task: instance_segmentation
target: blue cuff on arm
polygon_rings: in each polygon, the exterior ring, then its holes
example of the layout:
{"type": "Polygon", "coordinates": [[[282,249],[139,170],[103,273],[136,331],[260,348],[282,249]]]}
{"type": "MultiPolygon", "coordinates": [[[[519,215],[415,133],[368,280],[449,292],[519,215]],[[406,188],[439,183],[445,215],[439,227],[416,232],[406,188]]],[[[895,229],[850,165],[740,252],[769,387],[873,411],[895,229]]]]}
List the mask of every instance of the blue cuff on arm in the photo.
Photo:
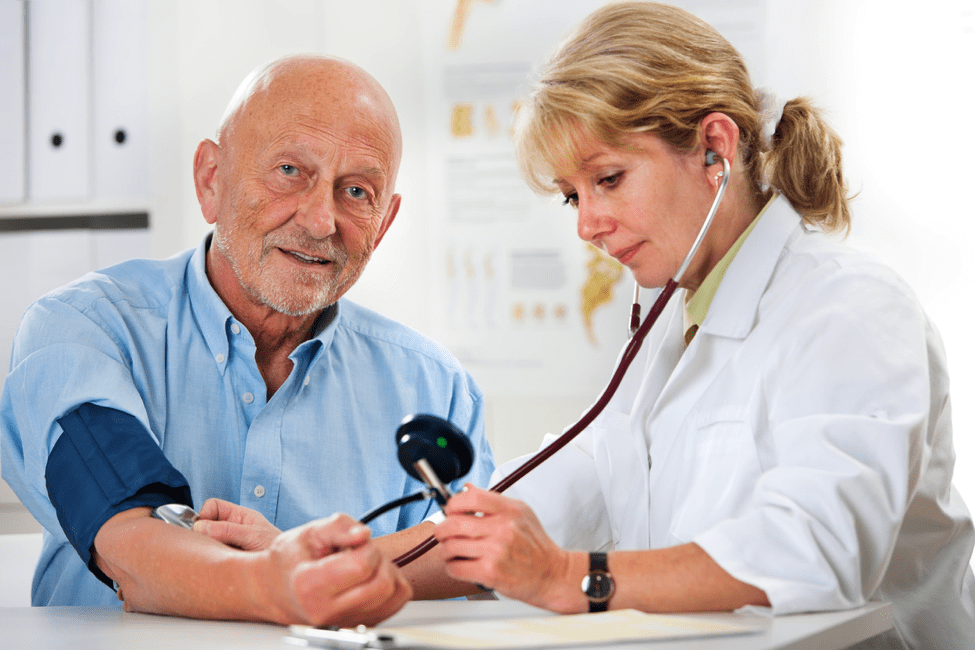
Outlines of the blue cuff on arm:
{"type": "Polygon", "coordinates": [[[174,468],[145,427],[133,416],[118,410],[87,403],[57,420],[63,432],[49,455],[45,477],[49,497],[66,537],[89,569],[100,580],[112,588],[112,582],[96,565],[92,557],[95,536],[105,522],[117,513],[136,507],[181,503],[192,507],[191,491],[184,476],[174,468]]]}

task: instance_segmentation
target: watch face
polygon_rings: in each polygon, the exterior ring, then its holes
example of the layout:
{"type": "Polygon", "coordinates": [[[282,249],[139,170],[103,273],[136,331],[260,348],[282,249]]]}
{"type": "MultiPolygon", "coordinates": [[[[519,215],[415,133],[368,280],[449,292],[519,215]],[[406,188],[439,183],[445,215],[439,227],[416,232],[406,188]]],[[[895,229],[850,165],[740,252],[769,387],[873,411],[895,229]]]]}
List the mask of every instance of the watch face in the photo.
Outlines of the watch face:
{"type": "Polygon", "coordinates": [[[601,571],[592,571],[583,580],[582,587],[587,597],[591,600],[597,602],[603,602],[608,600],[613,593],[614,585],[612,578],[608,573],[601,571]]]}

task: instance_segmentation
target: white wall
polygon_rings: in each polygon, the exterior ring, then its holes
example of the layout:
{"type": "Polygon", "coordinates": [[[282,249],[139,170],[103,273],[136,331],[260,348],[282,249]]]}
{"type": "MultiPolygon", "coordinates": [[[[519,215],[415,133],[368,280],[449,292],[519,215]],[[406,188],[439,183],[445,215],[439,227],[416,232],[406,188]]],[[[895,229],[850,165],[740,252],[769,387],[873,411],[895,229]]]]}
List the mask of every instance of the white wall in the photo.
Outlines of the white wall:
{"type": "Polygon", "coordinates": [[[975,57],[975,3],[971,0],[937,0],[909,5],[895,11],[883,0],[829,0],[778,2],[771,0],[769,16],[771,50],[770,81],[783,97],[809,93],[829,111],[831,123],[845,141],[844,164],[851,190],[857,193],[850,244],[875,253],[908,280],[941,332],[946,347],[951,378],[956,454],[955,485],[975,511],[975,344],[970,333],[975,268],[971,245],[975,236],[975,208],[969,199],[971,166],[967,163],[975,147],[975,131],[965,125],[975,100],[971,62],[975,57]]]}
{"type": "MultiPolygon", "coordinates": [[[[966,326],[974,311],[968,306],[975,279],[970,243],[975,235],[975,210],[967,199],[970,152],[975,151],[975,131],[965,123],[973,105],[972,74],[966,66],[975,58],[975,0],[937,0],[892,8],[887,0],[768,0],[769,53],[764,80],[785,97],[809,93],[830,112],[833,124],[846,141],[846,166],[851,188],[857,191],[852,244],[873,250],[909,279],[944,335],[953,377],[956,443],[958,453],[957,486],[975,505],[975,353],[966,326]]],[[[418,0],[150,0],[150,120],[152,132],[152,184],[153,254],[163,257],[196,244],[207,229],[197,207],[190,171],[193,152],[200,138],[211,136],[224,106],[240,79],[256,65],[287,52],[322,51],[349,58],[372,72],[386,88],[398,108],[404,131],[405,152],[397,190],[405,196],[401,213],[351,297],[422,331],[429,330],[426,289],[430,284],[428,265],[417,260],[426,254],[426,142],[418,0]]],[[[567,394],[537,401],[487,395],[489,434],[499,461],[533,450],[544,432],[559,430],[572,421],[594,396],[567,394]]],[[[560,0],[530,0],[547,3],[558,13],[560,0]]],[[[455,0],[432,0],[452,9],[455,0]]]]}

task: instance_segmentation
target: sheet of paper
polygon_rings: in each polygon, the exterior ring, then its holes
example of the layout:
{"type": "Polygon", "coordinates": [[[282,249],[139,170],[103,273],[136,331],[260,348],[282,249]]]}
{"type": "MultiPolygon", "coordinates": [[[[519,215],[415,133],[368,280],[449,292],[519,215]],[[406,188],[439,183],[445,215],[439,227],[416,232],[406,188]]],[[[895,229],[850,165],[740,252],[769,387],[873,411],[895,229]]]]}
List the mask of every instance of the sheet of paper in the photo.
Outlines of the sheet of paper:
{"type": "Polygon", "coordinates": [[[394,636],[397,646],[405,647],[416,646],[436,648],[488,649],[501,648],[533,648],[551,646],[590,645],[616,642],[708,637],[757,633],[763,629],[755,624],[715,622],[685,616],[648,614],[632,610],[619,610],[604,613],[479,621],[467,621],[414,627],[382,628],[382,633],[394,636]]]}

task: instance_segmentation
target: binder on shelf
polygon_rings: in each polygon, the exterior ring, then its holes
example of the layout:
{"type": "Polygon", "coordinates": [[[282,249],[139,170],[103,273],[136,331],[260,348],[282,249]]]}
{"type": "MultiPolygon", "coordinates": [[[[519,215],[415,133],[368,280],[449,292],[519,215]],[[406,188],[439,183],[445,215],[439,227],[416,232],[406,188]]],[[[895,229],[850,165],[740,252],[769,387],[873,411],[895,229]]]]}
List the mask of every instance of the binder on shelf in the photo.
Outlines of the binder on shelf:
{"type": "Polygon", "coordinates": [[[25,3],[21,1],[0,2],[0,203],[22,203],[26,197],[26,66],[25,3]]]}
{"type": "Polygon", "coordinates": [[[28,139],[27,152],[28,160],[27,193],[30,200],[83,199],[90,196],[90,29],[90,3],[86,0],[35,0],[27,4],[27,47],[28,139]]]}
{"type": "Polygon", "coordinates": [[[145,0],[92,0],[91,9],[92,67],[92,162],[93,190],[95,198],[149,198],[148,55],[148,8],[145,0]]]}

